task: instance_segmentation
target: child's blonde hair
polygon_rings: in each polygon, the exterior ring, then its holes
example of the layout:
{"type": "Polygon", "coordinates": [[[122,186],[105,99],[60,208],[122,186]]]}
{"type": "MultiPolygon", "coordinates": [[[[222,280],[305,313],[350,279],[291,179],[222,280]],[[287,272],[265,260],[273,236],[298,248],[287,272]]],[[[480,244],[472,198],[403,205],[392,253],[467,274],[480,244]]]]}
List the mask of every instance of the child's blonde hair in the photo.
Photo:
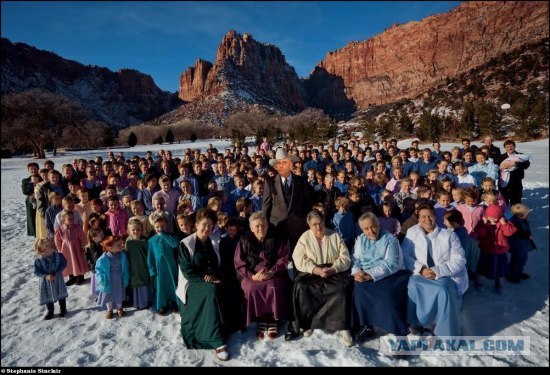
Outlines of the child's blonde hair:
{"type": "Polygon", "coordinates": [[[136,206],[141,206],[143,209],[143,203],[141,201],[137,200],[133,200],[130,204],[131,208],[134,208],[136,206]]]}
{"type": "Polygon", "coordinates": [[[484,191],[481,196],[482,201],[486,202],[488,198],[493,198],[493,199],[495,203],[498,199],[498,194],[497,196],[493,190],[488,190],[490,191],[484,191]]]}
{"type": "Polygon", "coordinates": [[[48,201],[49,201],[51,205],[53,205],[53,201],[55,197],[63,198],[62,197],[62,196],[59,192],[51,191],[48,195],[48,201]]]}
{"type": "Polygon", "coordinates": [[[37,239],[35,242],[34,249],[37,255],[42,255],[44,250],[45,249],[49,246],[51,246],[55,247],[55,245],[53,237],[46,237],[48,238],[37,239]]]}
{"type": "Polygon", "coordinates": [[[185,210],[188,209],[192,210],[192,205],[190,200],[188,199],[182,199],[178,204],[177,208],[177,212],[181,213],[185,213],[185,210]]]}
{"type": "Polygon", "coordinates": [[[153,199],[152,201],[154,202],[158,202],[164,204],[165,204],[165,200],[164,197],[160,196],[161,195],[156,195],[153,199]]]}
{"type": "Polygon", "coordinates": [[[529,213],[530,209],[527,205],[519,203],[512,205],[511,209],[510,209],[513,215],[516,216],[521,219],[526,219],[529,213]]]}
{"type": "Polygon", "coordinates": [[[223,205],[223,201],[220,197],[214,196],[210,198],[209,199],[207,204],[207,208],[213,209],[212,208],[213,206],[217,204],[221,207],[222,203],[223,205]]]}
{"type": "Polygon", "coordinates": [[[342,208],[344,209],[348,209],[349,207],[349,199],[345,197],[337,197],[335,200],[335,207],[338,209],[342,208]]]}
{"type": "Polygon", "coordinates": [[[140,226],[143,232],[143,224],[139,219],[135,218],[130,218],[127,225],[128,230],[131,226],[140,226]]]}
{"type": "Polygon", "coordinates": [[[62,211],[61,216],[60,215],[62,221],[68,218],[74,219],[74,212],[70,211],[62,211]]]}

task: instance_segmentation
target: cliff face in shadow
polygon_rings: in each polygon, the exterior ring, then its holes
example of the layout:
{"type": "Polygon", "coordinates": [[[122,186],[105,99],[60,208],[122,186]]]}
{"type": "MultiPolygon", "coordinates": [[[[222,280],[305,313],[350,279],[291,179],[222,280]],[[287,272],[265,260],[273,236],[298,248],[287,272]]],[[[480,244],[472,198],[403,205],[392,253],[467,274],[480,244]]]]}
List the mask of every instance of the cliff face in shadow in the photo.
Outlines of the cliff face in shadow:
{"type": "Polygon", "coordinates": [[[174,108],[179,101],[176,95],[162,90],[155,84],[151,76],[132,69],[124,69],[114,72],[106,68],[94,66],[87,66],[71,60],[67,60],[53,53],[40,50],[23,43],[14,43],[2,37],[1,44],[1,91],[2,95],[36,88],[62,95],[79,104],[90,113],[93,118],[104,122],[116,128],[122,128],[152,119],[174,108]]]}

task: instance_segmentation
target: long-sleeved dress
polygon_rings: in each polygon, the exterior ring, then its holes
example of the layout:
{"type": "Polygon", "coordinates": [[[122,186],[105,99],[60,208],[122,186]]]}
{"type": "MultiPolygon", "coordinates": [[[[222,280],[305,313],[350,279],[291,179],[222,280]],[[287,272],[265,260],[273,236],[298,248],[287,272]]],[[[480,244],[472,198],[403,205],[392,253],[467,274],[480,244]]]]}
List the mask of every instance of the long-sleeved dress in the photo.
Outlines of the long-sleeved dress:
{"type": "Polygon", "coordinates": [[[96,262],[96,271],[97,289],[99,293],[98,302],[99,306],[109,303],[113,303],[114,307],[122,308],[122,304],[126,297],[125,289],[128,285],[129,279],[129,272],[128,261],[125,253],[121,251],[116,253],[108,252],[104,253],[96,262]]]}
{"type": "Polygon", "coordinates": [[[263,242],[259,242],[253,234],[241,237],[237,247],[234,260],[237,273],[242,277],[241,286],[244,292],[246,309],[246,324],[248,325],[260,317],[271,314],[275,320],[287,319],[289,311],[289,301],[291,284],[287,269],[288,259],[288,253],[286,247],[274,238],[266,238],[263,242]],[[271,279],[264,281],[253,281],[252,276],[263,269],[269,270],[275,274],[271,279]]]}
{"type": "Polygon", "coordinates": [[[369,325],[382,328],[388,332],[405,336],[407,328],[406,319],[407,285],[409,280],[410,272],[403,270],[403,256],[397,238],[388,232],[381,231],[377,239],[373,241],[363,234],[358,237],[355,245],[352,272],[352,276],[362,270],[372,277],[372,281],[354,282],[352,324],[357,328],[369,325]]]}
{"type": "Polygon", "coordinates": [[[60,252],[56,252],[49,257],[42,256],[35,260],[34,268],[34,272],[36,276],[40,277],[39,286],[40,305],[42,305],[55,302],[62,299],[66,299],[68,296],[67,290],[63,278],[62,272],[68,264],[64,256],[60,252]],[[44,276],[49,274],[55,274],[55,279],[51,281],[46,280],[44,276]]]}
{"type": "Polygon", "coordinates": [[[178,257],[179,265],[179,274],[177,295],[180,299],[181,332],[183,340],[187,348],[194,349],[214,349],[222,346],[228,333],[226,325],[226,310],[234,307],[235,302],[230,300],[226,283],[211,283],[204,280],[205,275],[210,275],[220,279],[222,275],[220,266],[221,262],[219,250],[220,238],[213,234],[204,242],[198,240],[196,234],[192,234],[184,239],[180,244],[178,257]]]}
{"type": "Polygon", "coordinates": [[[312,329],[325,329],[329,331],[345,330],[350,328],[351,295],[352,281],[348,271],[351,263],[349,252],[345,243],[339,233],[329,229],[325,229],[325,235],[320,242],[309,229],[299,239],[292,256],[294,264],[298,272],[294,281],[292,292],[293,317],[289,329],[298,334],[300,328],[305,330],[312,329]],[[330,266],[337,270],[335,274],[325,279],[312,273],[316,266],[330,266]]]}
{"type": "Polygon", "coordinates": [[[148,243],[146,238],[136,239],[127,238],[125,246],[129,263],[130,275],[129,285],[132,289],[133,297],[133,306],[139,309],[146,308],[149,304],[150,300],[151,282],[149,274],[147,259],[148,251],[148,243]]]}
{"type": "Polygon", "coordinates": [[[178,302],[175,294],[178,274],[178,270],[174,255],[174,252],[178,245],[177,237],[167,233],[161,233],[153,236],[148,240],[148,250],[147,261],[149,270],[149,274],[155,286],[154,310],[157,311],[167,306],[168,302],[178,302]]]}
{"type": "Polygon", "coordinates": [[[57,249],[63,254],[67,261],[67,266],[63,272],[63,276],[67,276],[71,275],[78,276],[83,276],[89,269],[84,256],[85,250],[85,238],[82,227],[81,225],[73,224],[69,225],[63,224],[56,230],[54,239],[57,249]]]}
{"type": "Polygon", "coordinates": [[[408,284],[407,321],[414,325],[427,325],[435,323],[434,333],[438,336],[460,336],[462,295],[468,289],[468,279],[464,251],[457,235],[450,230],[437,227],[430,233],[426,234],[419,224],[409,229],[402,245],[404,261],[407,269],[413,272],[408,284]],[[428,266],[436,275],[435,280],[427,279],[419,274],[423,266],[428,266]]]}

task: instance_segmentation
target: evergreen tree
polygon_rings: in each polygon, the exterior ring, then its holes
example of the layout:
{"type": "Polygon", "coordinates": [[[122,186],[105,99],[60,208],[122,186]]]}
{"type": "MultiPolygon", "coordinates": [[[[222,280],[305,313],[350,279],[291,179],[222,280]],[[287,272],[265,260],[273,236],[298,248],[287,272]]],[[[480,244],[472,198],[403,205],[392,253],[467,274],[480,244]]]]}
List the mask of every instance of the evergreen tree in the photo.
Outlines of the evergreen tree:
{"type": "Polygon", "coordinates": [[[478,133],[478,126],[476,122],[476,116],[474,104],[470,101],[466,101],[464,104],[464,108],[463,113],[461,119],[461,135],[473,138],[477,137],[478,133]]]}
{"type": "Polygon", "coordinates": [[[191,142],[195,142],[197,139],[198,138],[195,132],[193,132],[190,137],[191,142]]]}
{"type": "Polygon", "coordinates": [[[371,140],[376,139],[376,124],[370,119],[366,116],[362,116],[359,120],[359,123],[364,137],[371,140]]]}
{"type": "Polygon", "coordinates": [[[406,110],[402,109],[399,114],[399,117],[398,124],[402,134],[408,136],[413,133],[414,129],[414,125],[410,118],[409,117],[406,110]]]}
{"type": "Polygon", "coordinates": [[[171,130],[172,129],[168,129],[165,139],[167,140],[165,141],[171,144],[174,142],[174,136],[171,130]]]}
{"type": "Polygon", "coordinates": [[[417,135],[420,140],[427,141],[431,141],[439,139],[441,127],[441,119],[436,114],[431,114],[429,109],[424,109],[420,117],[419,122],[419,126],[417,130],[417,135]]]}
{"type": "Polygon", "coordinates": [[[137,144],[138,140],[136,134],[133,132],[131,132],[128,138],[128,140],[127,142],[129,147],[133,147],[137,144]]]}
{"type": "Polygon", "coordinates": [[[484,100],[481,100],[476,103],[476,110],[475,110],[479,125],[479,133],[483,136],[490,135],[497,139],[503,138],[506,130],[501,122],[500,110],[492,103],[484,100]]]}

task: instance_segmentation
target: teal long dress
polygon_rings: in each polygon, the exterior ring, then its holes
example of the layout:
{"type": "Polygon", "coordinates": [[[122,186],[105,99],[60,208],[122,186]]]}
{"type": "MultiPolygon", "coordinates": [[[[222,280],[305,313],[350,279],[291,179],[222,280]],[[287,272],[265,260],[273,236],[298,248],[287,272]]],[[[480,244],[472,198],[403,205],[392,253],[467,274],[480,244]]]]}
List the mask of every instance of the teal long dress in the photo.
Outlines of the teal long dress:
{"type": "Polygon", "coordinates": [[[150,275],[155,287],[154,310],[157,311],[167,306],[169,302],[177,303],[177,298],[175,293],[177,282],[178,273],[177,266],[174,255],[174,251],[178,246],[178,241],[176,236],[165,233],[155,235],[148,240],[149,247],[147,261],[150,275]]]}
{"type": "Polygon", "coordinates": [[[204,275],[211,275],[220,277],[219,259],[214,251],[211,241],[207,239],[206,243],[196,240],[193,256],[185,244],[181,243],[179,251],[179,267],[188,282],[187,297],[186,303],[180,303],[181,331],[184,343],[188,349],[214,349],[223,345],[225,336],[223,306],[224,284],[215,284],[204,281],[204,275]]]}

